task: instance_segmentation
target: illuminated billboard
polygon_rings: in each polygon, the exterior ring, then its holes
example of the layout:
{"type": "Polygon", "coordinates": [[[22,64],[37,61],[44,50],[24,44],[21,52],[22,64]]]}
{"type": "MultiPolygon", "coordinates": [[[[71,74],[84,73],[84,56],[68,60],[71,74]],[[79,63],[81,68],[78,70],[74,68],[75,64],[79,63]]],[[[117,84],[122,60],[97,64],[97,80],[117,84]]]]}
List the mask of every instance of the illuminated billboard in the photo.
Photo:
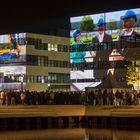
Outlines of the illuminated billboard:
{"type": "MultiPolygon", "coordinates": [[[[99,14],[88,15],[76,17],[71,17],[70,22],[71,20],[71,30],[70,34],[71,38],[71,45],[74,41],[74,37],[73,34],[75,31],[76,30],[80,30],[80,32],[81,40],[86,43],[88,42],[97,41],[96,39],[98,39],[99,42],[106,42],[111,40],[113,41],[117,41],[118,38],[123,35],[125,36],[137,33],[139,34],[140,32],[140,8],[136,8],[138,9],[132,9],[119,11],[103,13],[99,14]],[[128,19],[130,17],[134,17],[134,21],[130,24],[133,24],[133,27],[130,27],[128,19]],[[104,40],[103,38],[99,38],[99,32],[102,32],[104,29],[104,40]],[[107,38],[106,36],[107,34],[107,38]]],[[[131,20],[133,20],[132,18],[131,20]]]]}
{"type": "Polygon", "coordinates": [[[0,89],[13,90],[21,90],[25,89],[25,81],[24,81],[26,74],[26,66],[4,66],[0,67],[0,89]]]}
{"type": "MultiPolygon", "coordinates": [[[[70,72],[71,76],[72,85],[71,86],[71,90],[85,90],[86,87],[94,87],[101,83],[103,78],[107,75],[107,71],[100,75],[102,75],[102,79],[101,76],[97,76],[97,70],[98,72],[97,67],[100,67],[100,62],[104,61],[108,61],[114,63],[114,61],[118,61],[119,64],[119,62],[124,60],[124,52],[125,52],[123,48],[118,44],[115,42],[119,42],[122,38],[127,37],[131,37],[132,42],[129,42],[129,44],[122,44],[125,46],[132,45],[133,41],[134,39],[135,41],[135,36],[140,35],[140,8],[135,8],[137,9],[130,9],[119,11],[95,14],[91,15],[87,15],[75,17],[71,17],[70,19],[71,25],[70,38],[71,50],[70,55],[70,59],[72,66],[72,71],[70,72]],[[105,50],[105,52],[101,52],[101,50],[105,50]],[[110,53],[109,51],[107,52],[108,49],[110,49],[110,53]],[[115,48],[117,45],[118,49],[115,48]],[[96,73],[95,71],[96,68],[96,73]]],[[[103,64],[107,64],[111,65],[111,64],[107,62],[103,64]]]]}
{"type": "Polygon", "coordinates": [[[22,62],[26,52],[26,46],[25,33],[19,33],[15,34],[10,34],[4,35],[0,35],[0,61],[3,61],[8,60],[12,61],[12,59],[17,60],[22,62]]]}
{"type": "Polygon", "coordinates": [[[26,65],[25,67],[26,61],[26,34],[24,33],[14,33],[16,34],[12,34],[0,35],[0,90],[4,89],[9,90],[21,90],[25,89],[25,83],[24,81],[26,73],[26,65]]]}

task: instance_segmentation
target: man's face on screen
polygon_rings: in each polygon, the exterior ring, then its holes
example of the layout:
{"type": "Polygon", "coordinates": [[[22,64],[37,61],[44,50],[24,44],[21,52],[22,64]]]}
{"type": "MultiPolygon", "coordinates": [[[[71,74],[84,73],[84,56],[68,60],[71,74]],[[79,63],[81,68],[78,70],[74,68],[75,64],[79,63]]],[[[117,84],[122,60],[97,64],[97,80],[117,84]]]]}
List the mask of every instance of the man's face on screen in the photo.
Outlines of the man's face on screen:
{"type": "Polygon", "coordinates": [[[103,24],[101,25],[99,25],[98,28],[99,33],[102,33],[105,29],[105,25],[103,24]]]}
{"type": "Polygon", "coordinates": [[[124,19],[123,22],[123,28],[126,29],[128,28],[129,29],[134,27],[136,22],[134,18],[127,18],[129,19],[124,19]]]}

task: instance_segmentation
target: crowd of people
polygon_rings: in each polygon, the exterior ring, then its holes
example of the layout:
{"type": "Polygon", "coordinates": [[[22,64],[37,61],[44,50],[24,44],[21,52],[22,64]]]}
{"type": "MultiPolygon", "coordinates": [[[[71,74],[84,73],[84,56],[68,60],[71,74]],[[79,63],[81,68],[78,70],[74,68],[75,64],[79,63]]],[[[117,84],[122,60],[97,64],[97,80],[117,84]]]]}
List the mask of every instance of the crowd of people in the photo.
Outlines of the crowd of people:
{"type": "Polygon", "coordinates": [[[4,90],[0,91],[0,105],[17,105],[21,104],[24,105],[56,105],[60,104],[63,105],[92,105],[96,106],[97,105],[117,105],[115,106],[122,105],[139,105],[140,93],[136,91],[126,91],[120,90],[122,91],[117,90],[114,94],[112,90],[106,90],[108,89],[103,90],[99,89],[98,90],[87,92],[57,92],[47,91],[43,92],[31,91],[19,91],[21,92],[8,91],[4,90]]]}

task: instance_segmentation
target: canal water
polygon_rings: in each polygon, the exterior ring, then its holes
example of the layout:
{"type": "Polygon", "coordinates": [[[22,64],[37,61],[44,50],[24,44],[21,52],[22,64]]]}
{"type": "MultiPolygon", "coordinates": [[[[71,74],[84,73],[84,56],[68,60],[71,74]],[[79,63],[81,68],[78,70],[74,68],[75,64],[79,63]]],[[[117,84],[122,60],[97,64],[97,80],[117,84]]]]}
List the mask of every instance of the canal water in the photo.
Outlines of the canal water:
{"type": "Polygon", "coordinates": [[[140,140],[140,131],[138,130],[124,130],[100,128],[50,128],[48,129],[24,130],[0,131],[0,140],[140,140]]]}

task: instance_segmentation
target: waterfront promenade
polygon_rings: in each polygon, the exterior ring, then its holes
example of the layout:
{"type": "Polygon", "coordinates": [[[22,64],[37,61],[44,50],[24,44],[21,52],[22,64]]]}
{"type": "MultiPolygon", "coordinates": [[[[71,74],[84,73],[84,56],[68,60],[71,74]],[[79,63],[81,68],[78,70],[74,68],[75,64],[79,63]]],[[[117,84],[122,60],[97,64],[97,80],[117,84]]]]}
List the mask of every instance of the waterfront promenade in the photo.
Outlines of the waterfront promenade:
{"type": "Polygon", "coordinates": [[[98,105],[100,106],[81,105],[29,105],[31,106],[25,105],[11,105],[9,106],[4,105],[0,106],[0,118],[23,117],[69,117],[84,116],[91,117],[89,116],[96,117],[140,117],[140,106],[136,105],[118,106],[104,106],[98,105]]]}

